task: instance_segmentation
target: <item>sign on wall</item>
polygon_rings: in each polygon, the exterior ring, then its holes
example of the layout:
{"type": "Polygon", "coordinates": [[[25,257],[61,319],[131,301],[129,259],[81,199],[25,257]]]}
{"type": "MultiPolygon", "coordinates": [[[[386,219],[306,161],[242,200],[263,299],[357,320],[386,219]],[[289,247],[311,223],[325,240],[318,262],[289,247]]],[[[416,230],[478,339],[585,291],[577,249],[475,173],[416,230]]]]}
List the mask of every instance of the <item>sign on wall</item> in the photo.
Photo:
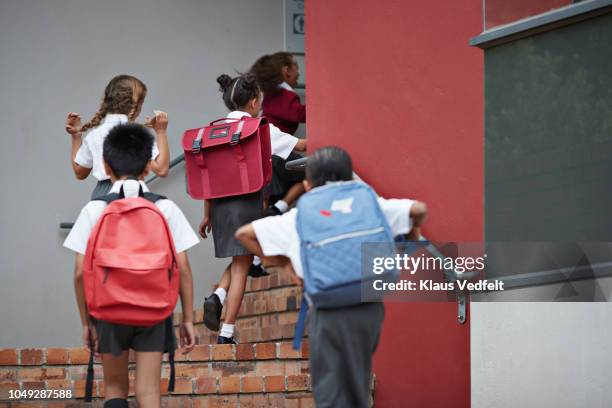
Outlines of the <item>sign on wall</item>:
{"type": "Polygon", "coordinates": [[[305,30],[304,7],[304,0],[284,0],[285,30],[285,49],[290,52],[295,53],[304,53],[304,38],[305,30]]]}

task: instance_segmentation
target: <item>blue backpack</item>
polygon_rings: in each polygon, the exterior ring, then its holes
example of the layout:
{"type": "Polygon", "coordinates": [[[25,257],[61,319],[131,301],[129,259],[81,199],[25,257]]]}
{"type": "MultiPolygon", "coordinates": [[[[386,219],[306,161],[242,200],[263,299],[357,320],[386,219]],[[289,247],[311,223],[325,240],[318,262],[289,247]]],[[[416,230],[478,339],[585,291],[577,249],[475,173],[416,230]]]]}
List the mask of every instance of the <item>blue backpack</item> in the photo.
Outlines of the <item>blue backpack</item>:
{"type": "Polygon", "coordinates": [[[390,228],[378,203],[376,193],[363,182],[351,181],[330,184],[314,189],[301,197],[297,205],[297,230],[301,243],[301,259],[304,276],[304,293],[293,345],[295,349],[299,349],[303,333],[308,306],[319,308],[334,308],[361,304],[364,285],[372,286],[370,282],[376,279],[394,279],[397,272],[391,271],[378,275],[362,272],[362,243],[382,243],[388,249],[394,241],[390,228]]]}

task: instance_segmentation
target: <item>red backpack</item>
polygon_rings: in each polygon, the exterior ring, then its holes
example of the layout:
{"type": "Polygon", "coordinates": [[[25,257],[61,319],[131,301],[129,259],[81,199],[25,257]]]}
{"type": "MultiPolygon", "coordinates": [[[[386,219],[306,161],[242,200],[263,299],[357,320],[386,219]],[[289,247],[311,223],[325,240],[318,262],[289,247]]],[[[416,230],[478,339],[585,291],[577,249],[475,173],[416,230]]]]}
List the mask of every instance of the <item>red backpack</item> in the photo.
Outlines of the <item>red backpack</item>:
{"type": "Polygon", "coordinates": [[[189,195],[195,199],[209,199],[246,194],[258,191],[270,182],[272,173],[270,135],[267,119],[259,117],[255,118],[246,116],[240,119],[223,118],[213,121],[207,126],[185,131],[182,141],[185,155],[186,169],[189,195]]]}
{"type": "MultiPolygon", "coordinates": [[[[139,197],[125,197],[122,185],[120,192],[106,195],[97,199],[108,203],[90,235],[83,264],[83,283],[88,313],[96,319],[111,323],[139,326],[151,326],[165,321],[166,339],[165,349],[169,354],[170,372],[168,392],[173,392],[175,383],[174,348],[172,337],[173,326],[172,315],[178,299],[179,291],[179,275],[174,244],[168,224],[164,216],[154,203],[166,197],[146,192],[140,186],[139,197]]],[[[88,365],[85,392],[85,402],[92,402],[94,371],[94,353],[92,349],[88,365]]]]}
{"type": "Polygon", "coordinates": [[[172,236],[165,218],[154,202],[165,197],[149,193],[144,193],[141,186],[139,197],[124,198],[122,186],[121,192],[99,198],[108,204],[90,235],[84,260],[83,273],[84,290],[89,314],[98,320],[125,325],[150,326],[161,322],[171,316],[177,302],[179,291],[179,276],[172,236]]]}

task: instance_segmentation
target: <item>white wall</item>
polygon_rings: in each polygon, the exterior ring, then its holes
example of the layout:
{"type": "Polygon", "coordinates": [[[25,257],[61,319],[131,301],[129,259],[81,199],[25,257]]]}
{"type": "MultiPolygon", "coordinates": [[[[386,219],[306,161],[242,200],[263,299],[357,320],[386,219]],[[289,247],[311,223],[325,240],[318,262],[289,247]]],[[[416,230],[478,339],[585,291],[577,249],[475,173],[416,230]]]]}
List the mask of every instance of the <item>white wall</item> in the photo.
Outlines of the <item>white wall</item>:
{"type": "MultiPolygon", "coordinates": [[[[73,255],[60,246],[67,233],[58,229],[60,221],[73,221],[94,187],[93,179],[82,183],[74,178],[70,166],[70,137],[62,130],[67,111],[79,111],[86,120],[96,111],[106,83],[115,74],[130,73],[142,79],[149,89],[142,117],[156,108],[168,111],[171,157],[178,155],[182,131],[223,116],[225,112],[215,80],[218,75],[247,69],[260,55],[283,49],[282,0],[190,0],[172,1],[150,0],[1,0],[0,6],[0,121],[3,132],[0,142],[0,179],[3,190],[0,256],[2,264],[0,291],[0,347],[74,346],[80,344],[80,327],[73,294],[73,255]]],[[[214,260],[210,239],[190,251],[196,286],[196,307],[201,307],[201,301],[228,261],[214,260]]],[[[176,200],[195,228],[201,219],[201,204],[190,199],[185,193],[183,167],[172,172],[168,180],[156,181],[151,188],[176,200]]]]}
{"type": "Polygon", "coordinates": [[[471,372],[472,408],[607,408],[612,406],[612,388],[609,383],[612,370],[612,303],[534,303],[506,302],[502,303],[471,303],[471,372]]]}

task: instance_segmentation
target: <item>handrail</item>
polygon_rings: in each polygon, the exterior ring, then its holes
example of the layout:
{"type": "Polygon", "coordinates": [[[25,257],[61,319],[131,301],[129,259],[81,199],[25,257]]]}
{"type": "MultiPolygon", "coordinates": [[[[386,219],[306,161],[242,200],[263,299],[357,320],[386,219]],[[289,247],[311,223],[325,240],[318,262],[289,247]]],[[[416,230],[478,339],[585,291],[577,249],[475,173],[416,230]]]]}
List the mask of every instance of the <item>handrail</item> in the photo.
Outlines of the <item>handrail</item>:
{"type": "MultiPolygon", "coordinates": [[[[177,166],[177,165],[185,160],[185,158],[184,154],[181,154],[170,161],[169,166],[169,170],[177,166]]],[[[69,230],[70,229],[74,226],[74,222],[60,222],[59,227],[61,229],[65,229],[69,230]]],[[[145,179],[145,183],[148,184],[160,177],[156,174],[154,174],[145,179]]]]}
{"type": "Polygon", "coordinates": [[[305,167],[309,156],[306,156],[299,159],[294,160],[290,161],[285,164],[285,168],[288,170],[297,171],[301,171],[305,170],[305,167]]]}
{"type": "MultiPolygon", "coordinates": [[[[170,161],[168,171],[173,168],[177,165],[185,160],[185,158],[184,154],[181,154],[170,161]]],[[[145,183],[148,184],[153,181],[159,178],[158,174],[154,174],[145,179],[145,183]]]]}

